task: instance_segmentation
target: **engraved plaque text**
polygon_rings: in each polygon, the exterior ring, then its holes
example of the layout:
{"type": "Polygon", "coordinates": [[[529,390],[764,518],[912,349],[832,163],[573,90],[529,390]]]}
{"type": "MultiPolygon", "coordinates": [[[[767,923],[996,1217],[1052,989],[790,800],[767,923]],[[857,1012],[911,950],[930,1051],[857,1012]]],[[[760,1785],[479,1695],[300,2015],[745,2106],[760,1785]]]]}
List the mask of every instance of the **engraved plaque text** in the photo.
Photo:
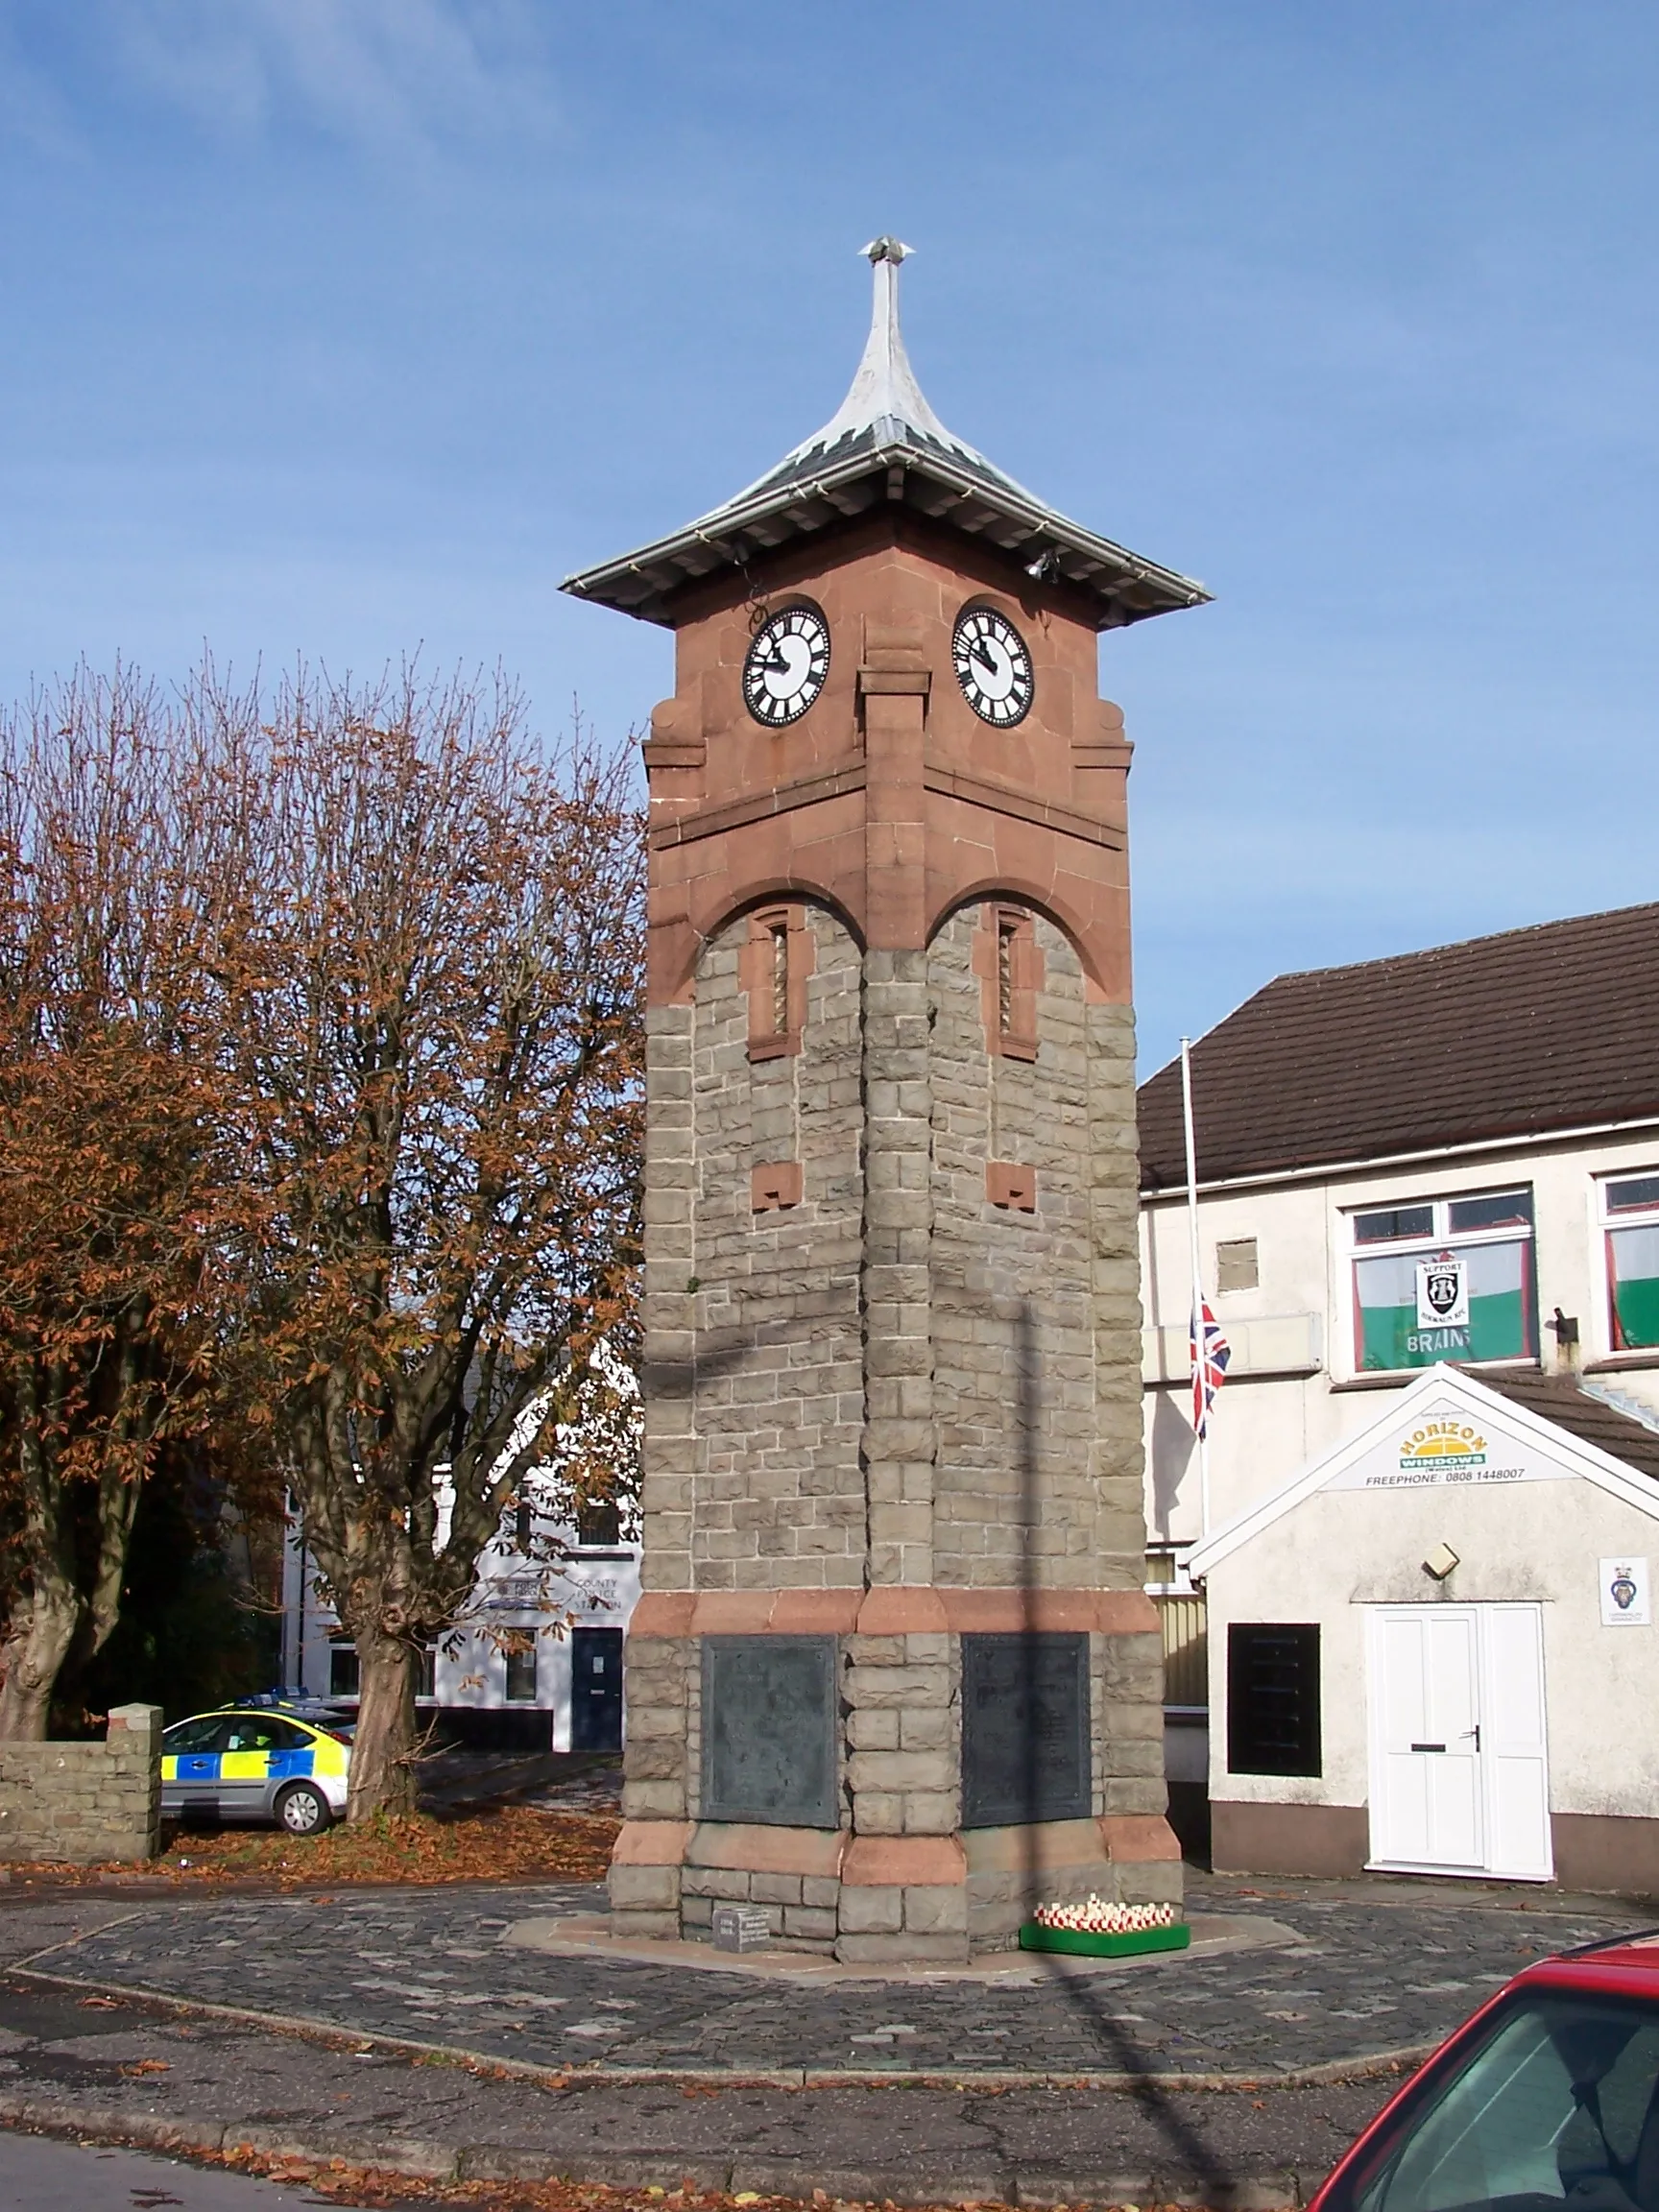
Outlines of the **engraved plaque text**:
{"type": "Polygon", "coordinates": [[[1080,1633],[1033,1632],[962,1636],[963,1827],[987,1827],[1088,1816],[1091,1807],[1088,1636],[1080,1633]]]}
{"type": "Polygon", "coordinates": [[[707,1637],[702,1647],[702,1818],[834,1829],[839,1824],[836,1781],[834,1638],[813,1636],[707,1637]]]}

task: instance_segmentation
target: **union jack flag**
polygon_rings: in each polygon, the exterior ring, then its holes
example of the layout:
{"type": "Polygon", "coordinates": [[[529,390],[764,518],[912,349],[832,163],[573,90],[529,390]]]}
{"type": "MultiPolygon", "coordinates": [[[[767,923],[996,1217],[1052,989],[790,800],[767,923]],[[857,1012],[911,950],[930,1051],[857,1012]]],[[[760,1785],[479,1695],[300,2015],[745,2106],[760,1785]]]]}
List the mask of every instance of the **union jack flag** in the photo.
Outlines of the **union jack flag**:
{"type": "Polygon", "coordinates": [[[1200,1317],[1194,1316],[1190,1328],[1193,1427],[1197,1438],[1206,1437],[1209,1414],[1225,1376],[1231,1356],[1230,1347],[1206,1300],[1200,1298],[1200,1317]]]}

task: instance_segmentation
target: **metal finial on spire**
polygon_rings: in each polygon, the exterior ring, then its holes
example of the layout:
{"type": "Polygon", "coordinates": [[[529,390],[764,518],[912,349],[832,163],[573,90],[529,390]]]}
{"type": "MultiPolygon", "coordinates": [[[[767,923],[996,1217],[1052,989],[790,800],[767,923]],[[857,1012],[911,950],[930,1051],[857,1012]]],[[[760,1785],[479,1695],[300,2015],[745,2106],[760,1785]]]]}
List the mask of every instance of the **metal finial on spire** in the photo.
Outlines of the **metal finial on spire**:
{"type": "Polygon", "coordinates": [[[991,472],[991,465],[945,428],[920,391],[906,354],[900,327],[898,290],[899,264],[914,251],[893,234],[882,234],[859,251],[872,262],[874,284],[872,324],[862,358],[842,406],[827,424],[785,458],[782,468],[798,467],[813,455],[830,451],[850,440],[868,435],[881,439],[913,435],[966,457],[991,472]]]}

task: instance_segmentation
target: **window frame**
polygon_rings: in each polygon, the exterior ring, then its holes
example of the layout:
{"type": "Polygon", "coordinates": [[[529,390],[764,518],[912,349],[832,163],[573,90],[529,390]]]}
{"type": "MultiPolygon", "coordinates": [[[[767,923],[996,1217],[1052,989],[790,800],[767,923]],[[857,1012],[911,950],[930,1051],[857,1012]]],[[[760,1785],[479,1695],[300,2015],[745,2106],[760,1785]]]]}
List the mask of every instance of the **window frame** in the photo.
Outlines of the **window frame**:
{"type": "Polygon", "coordinates": [[[532,1630],[532,1639],[527,1648],[504,1650],[503,1655],[503,1703],[516,1706],[534,1707],[539,1703],[540,1676],[538,1643],[532,1630]],[[514,1689],[515,1670],[523,1668],[527,1662],[530,1686],[528,1691],[514,1689]]]}
{"type": "Polygon", "coordinates": [[[1323,1779],[1323,1625],[1317,1622],[1283,1622],[1229,1621],[1226,1625],[1225,1657],[1225,1755],[1227,1774],[1252,1777],[1323,1779]],[[1259,1752],[1253,1757],[1245,1750],[1238,1692],[1245,1668],[1245,1640],[1251,1638],[1293,1638],[1298,1646],[1298,1665],[1311,1670],[1311,1726],[1302,1728],[1302,1743],[1293,1763],[1266,1763],[1259,1752]]]}
{"type": "Polygon", "coordinates": [[[1445,1190],[1430,1197],[1388,1195],[1341,1205],[1339,1244],[1346,1311],[1343,1337],[1347,1380],[1410,1379],[1453,1358],[1397,1367],[1367,1367],[1363,1362],[1363,1316],[1357,1268],[1361,1261],[1383,1257],[1416,1258],[1452,1247],[1460,1250],[1518,1243],[1525,1247],[1522,1294],[1524,1350],[1496,1358],[1469,1359],[1460,1363],[1478,1367],[1534,1367],[1540,1362],[1540,1323],[1537,1259],[1536,1186],[1528,1180],[1445,1190]],[[1525,1196],[1528,1211],[1524,1230],[1514,1221],[1473,1230],[1451,1227],[1453,1207],[1512,1193],[1525,1196]],[[1421,1210],[1431,1214],[1431,1228],[1428,1232],[1360,1240],[1357,1224],[1365,1215],[1421,1210]]]}
{"type": "Polygon", "coordinates": [[[1592,1266],[1592,1278],[1599,1283],[1598,1331],[1599,1351],[1610,1358],[1637,1360],[1659,1358],[1659,1338],[1649,1345],[1622,1343],[1616,1305],[1612,1237],[1621,1229],[1659,1227],[1659,1204],[1612,1210],[1608,1198],[1613,1186],[1648,1181],[1659,1183],[1659,1165],[1645,1164],[1594,1174],[1593,1240],[1598,1257],[1592,1266]]]}

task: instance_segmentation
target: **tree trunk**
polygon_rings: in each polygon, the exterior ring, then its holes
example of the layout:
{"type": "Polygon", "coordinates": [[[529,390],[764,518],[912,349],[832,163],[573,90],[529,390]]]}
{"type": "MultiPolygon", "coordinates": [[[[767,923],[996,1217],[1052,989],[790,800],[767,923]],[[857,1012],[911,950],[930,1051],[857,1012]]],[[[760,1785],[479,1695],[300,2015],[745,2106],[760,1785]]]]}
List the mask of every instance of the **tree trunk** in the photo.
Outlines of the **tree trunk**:
{"type": "Polygon", "coordinates": [[[12,1363],[19,1423],[18,1470],[24,1513],[23,1551],[28,1591],[16,1597],[0,1653],[5,1671],[0,1690],[0,1741],[44,1741],[48,1738],[51,1702],[60,1671],[83,1623],[84,1605],[76,1588],[74,1546],[67,1503],[48,1439],[61,1427],[66,1382],[62,1363],[42,1364],[26,1349],[12,1363]]]}
{"type": "Polygon", "coordinates": [[[350,1765],[348,1819],[353,1822],[373,1817],[376,1814],[408,1814],[417,1809],[414,1757],[417,1742],[416,1654],[409,1645],[394,1638],[358,1634],[355,1639],[360,1667],[358,1714],[350,1765]]]}
{"type": "Polygon", "coordinates": [[[0,1690],[0,1741],[45,1741],[48,1735],[51,1701],[59,1674],[79,1624],[80,1609],[72,1592],[37,1589],[33,1598],[24,1599],[0,1650],[0,1663],[6,1671],[0,1690]]]}

